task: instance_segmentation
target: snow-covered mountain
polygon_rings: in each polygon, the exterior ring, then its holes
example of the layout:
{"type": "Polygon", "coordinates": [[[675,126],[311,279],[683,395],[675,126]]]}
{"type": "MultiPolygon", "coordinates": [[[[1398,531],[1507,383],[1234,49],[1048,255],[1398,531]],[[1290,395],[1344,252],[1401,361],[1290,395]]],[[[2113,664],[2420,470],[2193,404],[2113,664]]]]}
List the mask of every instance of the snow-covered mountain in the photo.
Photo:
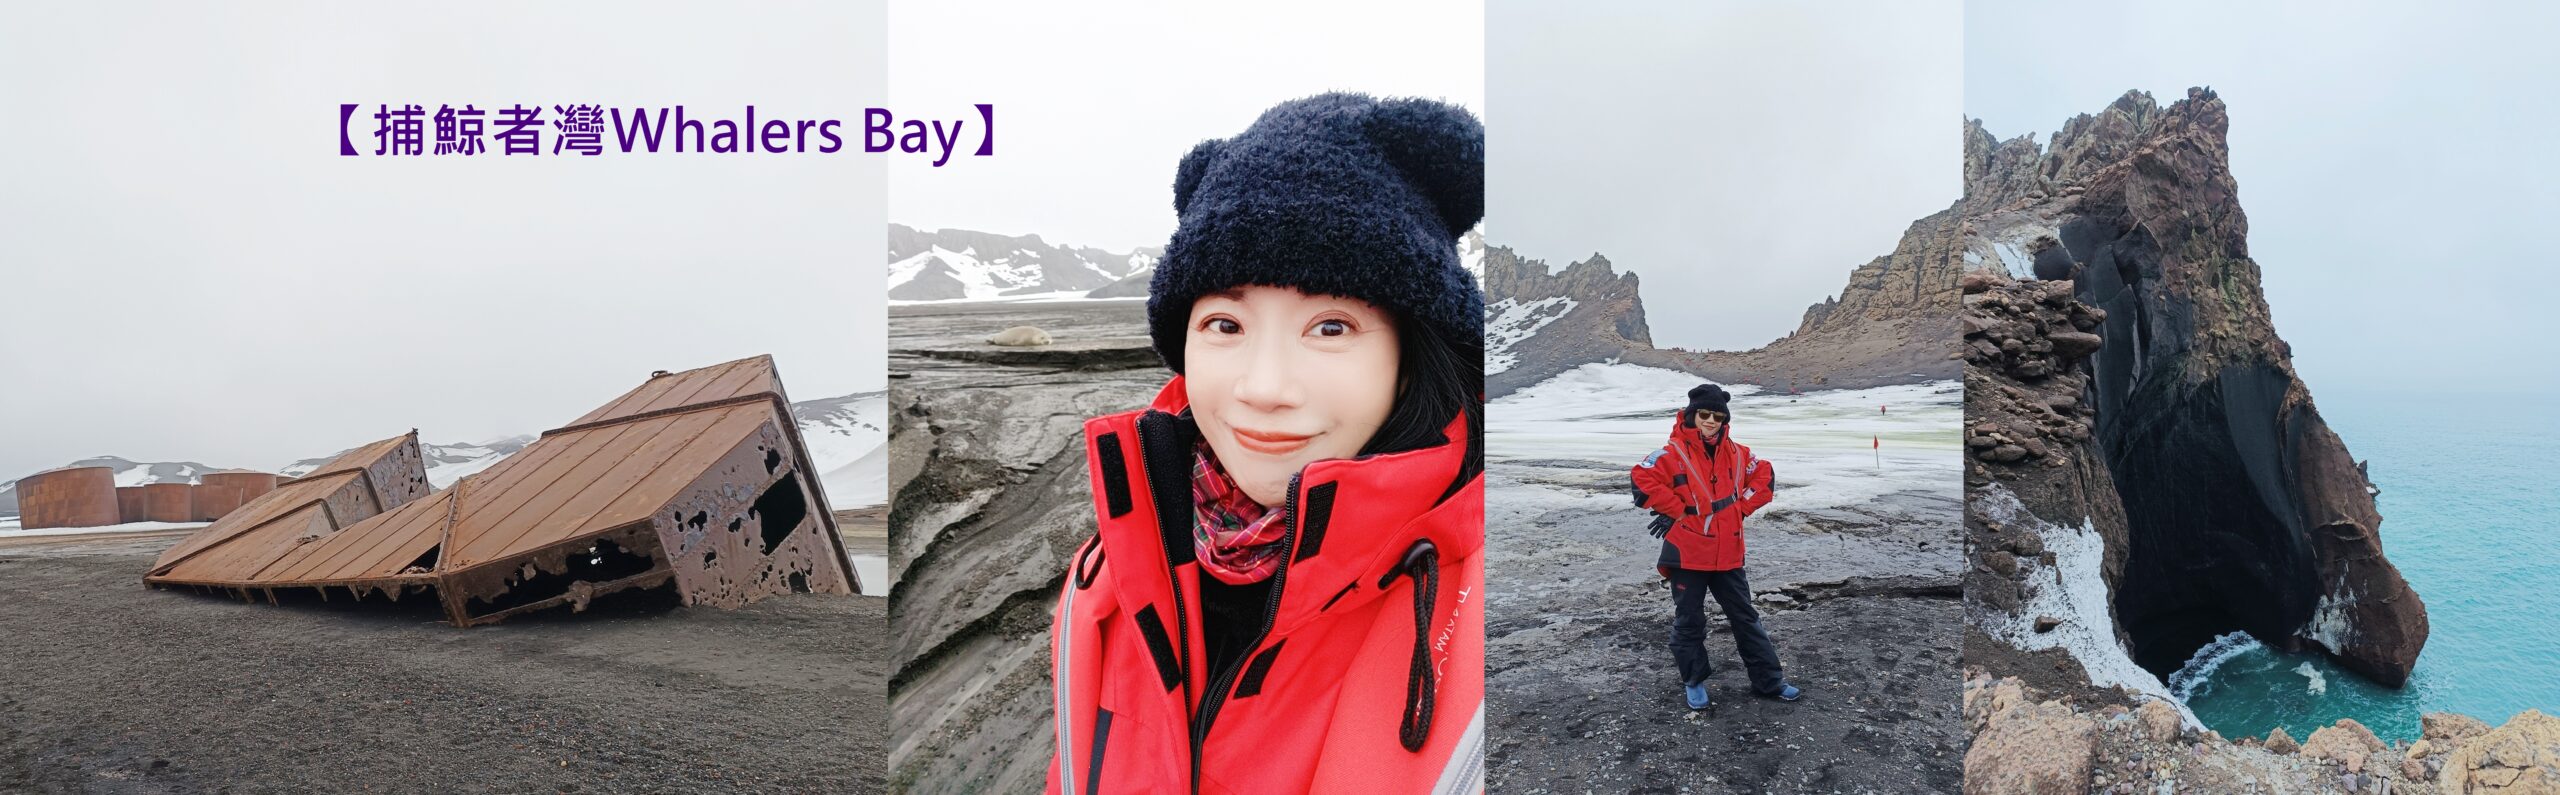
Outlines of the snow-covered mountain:
{"type": "Polygon", "coordinates": [[[886,474],[886,392],[864,392],[839,397],[815,399],[792,404],[810,457],[832,507],[840,509],[885,504],[887,497],[886,474]]]}
{"type": "Polygon", "coordinates": [[[1487,246],[1484,240],[1481,227],[1465,233],[1458,241],[1458,249],[1462,267],[1481,284],[1484,277],[1484,264],[1487,252],[1487,246]]]}
{"type": "Polygon", "coordinates": [[[891,223],[887,238],[889,265],[887,298],[902,302],[955,301],[1050,295],[1072,298],[1111,285],[1152,266],[1161,249],[1142,248],[1125,254],[1095,248],[1051,245],[1037,235],[1011,236],[957,229],[926,231],[891,223]]]}
{"type": "MultiPolygon", "coordinates": [[[[420,443],[430,481],[436,488],[444,488],[466,476],[482,471],[534,441],[535,436],[519,435],[484,442],[455,444],[420,443]]],[[[309,474],[346,450],[324,456],[299,460],[279,470],[278,475],[296,477],[309,474]]]]}
{"type": "MultiPolygon", "coordinates": [[[[138,462],[114,456],[104,456],[71,462],[58,468],[105,466],[115,470],[116,484],[121,487],[167,482],[192,483],[202,474],[232,470],[193,462],[138,462]]],[[[0,516],[13,516],[18,514],[18,500],[15,490],[15,477],[7,481],[0,481],[0,516]]],[[[19,477],[36,474],[31,472],[19,477]]]]}
{"type": "MultiPolygon", "coordinates": [[[[1129,275],[1114,283],[1087,293],[1086,298],[1143,298],[1148,295],[1156,261],[1161,254],[1161,249],[1142,249],[1132,256],[1132,263],[1138,262],[1140,256],[1144,256],[1144,267],[1134,269],[1129,275]]],[[[1480,229],[1468,231],[1458,240],[1458,251],[1462,267],[1481,282],[1484,276],[1484,264],[1487,248],[1480,229]]]]}

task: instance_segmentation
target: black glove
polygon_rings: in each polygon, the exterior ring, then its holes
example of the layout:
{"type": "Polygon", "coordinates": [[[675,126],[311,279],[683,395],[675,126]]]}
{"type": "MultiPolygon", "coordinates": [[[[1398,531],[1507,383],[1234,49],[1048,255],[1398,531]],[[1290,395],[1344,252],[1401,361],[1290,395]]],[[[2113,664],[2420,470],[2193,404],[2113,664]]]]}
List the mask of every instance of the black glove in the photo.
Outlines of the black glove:
{"type": "Polygon", "coordinates": [[[1663,538],[1669,530],[1675,523],[1673,517],[1656,513],[1648,528],[1649,534],[1656,538],[1663,538]]]}

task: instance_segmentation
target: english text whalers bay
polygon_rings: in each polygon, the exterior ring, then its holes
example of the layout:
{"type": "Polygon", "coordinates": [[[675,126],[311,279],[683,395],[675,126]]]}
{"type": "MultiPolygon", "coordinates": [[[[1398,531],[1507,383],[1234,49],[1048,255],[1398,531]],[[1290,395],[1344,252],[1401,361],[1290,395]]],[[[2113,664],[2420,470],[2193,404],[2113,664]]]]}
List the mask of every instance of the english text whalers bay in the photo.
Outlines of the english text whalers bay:
{"type": "MultiPolygon", "coordinates": [[[[837,118],[799,117],[761,112],[752,103],[736,114],[696,113],[683,106],[617,108],[593,104],[438,105],[431,111],[423,104],[376,104],[370,112],[371,156],[416,157],[533,156],[598,156],[611,152],[626,154],[830,154],[849,151],[916,155],[930,158],[934,167],[944,166],[967,145],[972,156],[987,157],[995,154],[995,110],[992,104],[973,104],[975,118],[901,117],[887,108],[866,107],[858,124],[837,118]]],[[[364,104],[340,103],[340,156],[357,157],[369,154],[356,143],[365,131],[364,104]]]]}

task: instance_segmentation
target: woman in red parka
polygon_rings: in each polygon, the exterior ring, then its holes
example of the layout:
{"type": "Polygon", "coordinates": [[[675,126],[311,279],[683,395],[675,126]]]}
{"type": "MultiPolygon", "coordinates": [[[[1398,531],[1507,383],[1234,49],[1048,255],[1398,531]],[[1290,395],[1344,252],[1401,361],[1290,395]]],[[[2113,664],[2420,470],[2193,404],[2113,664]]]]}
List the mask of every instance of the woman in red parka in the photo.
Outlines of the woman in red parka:
{"type": "Polygon", "coordinates": [[[1731,438],[1730,393],[1715,384],[1705,384],[1690,390],[1688,402],[1675,420],[1668,442],[1631,469],[1635,503],[1656,513],[1651,533],[1664,540],[1656,568],[1673,587],[1675,611],[1670,643],[1690,709],[1705,709],[1711,702],[1705,683],[1713,671],[1703,644],[1707,633],[1703,599],[1711,594],[1729,621],[1754,694],[1790,701],[1798,699],[1800,690],[1785,680],[1775,647],[1754,607],[1744,570],[1744,518],[1770,502],[1774,473],[1771,465],[1731,438]]]}
{"type": "Polygon", "coordinates": [[[1091,419],[1085,426],[1099,533],[1075,552],[1051,627],[1056,747],[1047,785],[1052,792],[1470,792],[1482,789],[1482,294],[1458,260],[1455,240],[1482,217],[1482,127],[1466,111],[1434,102],[1331,93],[1274,106],[1237,137],[1200,143],[1179,163],[1173,192],[1180,223],[1153,277],[1147,309],[1155,347],[1175,375],[1143,410],[1091,419]]]}

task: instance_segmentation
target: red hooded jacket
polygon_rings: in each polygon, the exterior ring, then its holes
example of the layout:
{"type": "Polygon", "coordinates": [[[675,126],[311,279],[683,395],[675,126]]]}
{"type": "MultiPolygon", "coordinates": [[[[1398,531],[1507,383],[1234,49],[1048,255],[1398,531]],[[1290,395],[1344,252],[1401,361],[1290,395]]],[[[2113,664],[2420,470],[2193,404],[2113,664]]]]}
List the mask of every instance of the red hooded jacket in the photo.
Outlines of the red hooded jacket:
{"type": "Polygon", "coordinates": [[[1077,551],[1056,608],[1052,630],[1054,753],[1048,779],[1049,792],[1478,792],[1483,787],[1483,482],[1480,474],[1443,500],[1466,455],[1465,419],[1452,422],[1444,445],[1419,450],[1311,463],[1292,482],[1284,544],[1294,551],[1271,577],[1272,608],[1259,639],[1226,670],[1210,670],[1201,626],[1200,577],[1190,535],[1193,430],[1179,376],[1145,410],[1096,418],[1085,425],[1099,534],[1077,551]]]}
{"type": "Polygon", "coordinates": [[[1744,559],[1743,518],[1769,503],[1774,475],[1771,465],[1734,440],[1729,421],[1720,431],[1721,441],[1710,448],[1694,427],[1676,418],[1668,443],[1631,469],[1636,504],[1676,520],[1665,536],[1658,567],[1703,571],[1724,571],[1742,568],[1744,559]]]}

